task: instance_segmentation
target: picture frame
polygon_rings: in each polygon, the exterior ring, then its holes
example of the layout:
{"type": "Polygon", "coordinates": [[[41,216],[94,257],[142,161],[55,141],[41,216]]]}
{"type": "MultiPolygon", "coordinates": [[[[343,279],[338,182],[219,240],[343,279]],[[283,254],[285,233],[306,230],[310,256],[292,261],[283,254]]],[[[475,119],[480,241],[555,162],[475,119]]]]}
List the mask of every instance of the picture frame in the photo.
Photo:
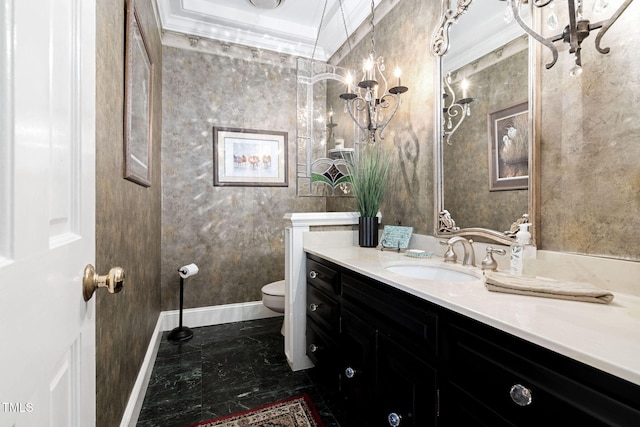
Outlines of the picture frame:
{"type": "Polygon", "coordinates": [[[284,187],[288,186],[288,136],[287,132],[221,127],[213,127],[213,136],[214,186],[243,186],[284,187]]]}
{"type": "Polygon", "coordinates": [[[152,134],[153,88],[154,66],[145,34],[140,22],[135,1],[129,0],[127,9],[125,59],[125,88],[124,147],[124,178],[145,187],[150,187],[152,178],[152,134]]]}
{"type": "Polygon", "coordinates": [[[528,102],[525,101],[488,113],[488,124],[489,142],[488,146],[489,176],[489,191],[498,191],[528,189],[529,175],[529,123],[528,102]]]}

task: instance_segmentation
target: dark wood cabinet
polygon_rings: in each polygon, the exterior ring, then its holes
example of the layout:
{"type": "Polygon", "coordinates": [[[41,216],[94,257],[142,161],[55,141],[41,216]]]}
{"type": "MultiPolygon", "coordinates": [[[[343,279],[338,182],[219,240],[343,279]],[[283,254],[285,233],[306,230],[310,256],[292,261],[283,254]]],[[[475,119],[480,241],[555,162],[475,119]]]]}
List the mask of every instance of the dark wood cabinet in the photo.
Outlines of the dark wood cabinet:
{"type": "Polygon", "coordinates": [[[328,387],[336,386],[340,401],[337,411],[342,427],[413,426],[437,426],[437,388],[435,363],[438,349],[437,315],[425,308],[423,301],[385,285],[372,282],[366,277],[343,271],[338,266],[310,256],[307,263],[307,354],[321,371],[328,387]]]}
{"type": "Polygon", "coordinates": [[[340,400],[339,416],[342,427],[415,426],[538,426],[543,425],[640,426],[640,386],[629,382],[397,289],[308,254],[307,267],[308,296],[307,325],[308,355],[323,372],[328,386],[334,388],[340,400]]]}
{"type": "Polygon", "coordinates": [[[389,337],[383,334],[378,334],[377,363],[377,377],[375,406],[376,418],[374,425],[385,426],[436,426],[438,410],[438,391],[436,379],[436,369],[412,352],[406,349],[389,337]],[[392,421],[397,420],[398,424],[392,421]]]}
{"type": "Polygon", "coordinates": [[[447,370],[447,381],[442,390],[443,417],[447,425],[458,425],[471,419],[479,420],[486,425],[538,426],[550,423],[557,425],[604,426],[631,426],[640,425],[640,387],[601,371],[498,330],[461,316],[452,315],[447,323],[443,365],[447,370]]]}
{"type": "Polygon", "coordinates": [[[338,373],[341,366],[338,357],[341,353],[340,338],[340,306],[338,301],[339,287],[339,271],[337,266],[329,266],[325,263],[308,259],[306,273],[307,281],[306,340],[306,354],[318,368],[328,380],[328,387],[339,387],[338,373]]]}
{"type": "Polygon", "coordinates": [[[340,394],[343,400],[341,411],[343,415],[342,425],[347,426],[360,426],[375,425],[371,408],[375,398],[376,370],[376,338],[377,332],[371,323],[360,318],[345,308],[342,312],[341,351],[339,357],[340,363],[339,378],[340,394]]]}

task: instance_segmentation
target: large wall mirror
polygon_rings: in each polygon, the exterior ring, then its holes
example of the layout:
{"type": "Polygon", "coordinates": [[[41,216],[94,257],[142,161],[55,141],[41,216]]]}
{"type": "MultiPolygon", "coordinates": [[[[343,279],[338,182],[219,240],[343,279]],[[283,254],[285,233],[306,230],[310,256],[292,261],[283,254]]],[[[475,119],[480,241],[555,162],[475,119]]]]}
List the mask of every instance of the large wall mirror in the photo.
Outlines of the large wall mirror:
{"type": "Polygon", "coordinates": [[[434,36],[432,51],[438,57],[436,79],[441,88],[442,98],[436,100],[436,134],[434,142],[435,204],[435,235],[440,238],[456,235],[475,236],[475,240],[511,243],[518,222],[531,222],[533,235],[535,240],[535,193],[537,159],[535,141],[535,57],[527,37],[518,25],[506,13],[506,3],[496,0],[459,0],[454,8],[449,0],[443,0],[441,27],[434,36]]]}

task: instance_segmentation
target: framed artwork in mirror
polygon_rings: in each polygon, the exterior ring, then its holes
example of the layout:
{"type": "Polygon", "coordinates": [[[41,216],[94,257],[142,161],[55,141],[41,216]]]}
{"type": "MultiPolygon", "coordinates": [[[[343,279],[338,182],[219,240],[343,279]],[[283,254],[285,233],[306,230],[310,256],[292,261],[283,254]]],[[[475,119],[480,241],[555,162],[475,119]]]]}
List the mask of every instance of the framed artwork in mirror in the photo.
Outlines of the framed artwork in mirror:
{"type": "Polygon", "coordinates": [[[214,186],[250,186],[283,187],[288,186],[287,154],[288,148],[288,136],[286,132],[232,128],[213,127],[213,136],[214,186]]]}
{"type": "Polygon", "coordinates": [[[151,59],[148,43],[142,28],[134,1],[129,0],[127,10],[125,60],[125,111],[124,124],[125,128],[124,137],[124,178],[146,187],[151,186],[152,155],[152,145],[153,63],[151,59]]]}
{"type": "Polygon", "coordinates": [[[490,113],[488,115],[489,143],[489,191],[498,191],[524,189],[528,189],[529,169],[529,129],[528,102],[524,101],[490,113]]]}

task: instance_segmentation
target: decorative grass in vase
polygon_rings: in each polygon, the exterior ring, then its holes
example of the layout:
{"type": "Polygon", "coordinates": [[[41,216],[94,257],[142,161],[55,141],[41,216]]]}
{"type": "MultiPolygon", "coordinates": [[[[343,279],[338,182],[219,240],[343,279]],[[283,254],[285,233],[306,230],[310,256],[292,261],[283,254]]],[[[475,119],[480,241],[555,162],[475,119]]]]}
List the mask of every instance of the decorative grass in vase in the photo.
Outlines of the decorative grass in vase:
{"type": "Polygon", "coordinates": [[[392,157],[388,150],[379,144],[368,144],[362,146],[357,155],[349,155],[345,157],[345,161],[358,211],[360,215],[359,224],[359,245],[365,247],[374,247],[378,245],[378,214],[388,183],[389,173],[392,157]]]}

